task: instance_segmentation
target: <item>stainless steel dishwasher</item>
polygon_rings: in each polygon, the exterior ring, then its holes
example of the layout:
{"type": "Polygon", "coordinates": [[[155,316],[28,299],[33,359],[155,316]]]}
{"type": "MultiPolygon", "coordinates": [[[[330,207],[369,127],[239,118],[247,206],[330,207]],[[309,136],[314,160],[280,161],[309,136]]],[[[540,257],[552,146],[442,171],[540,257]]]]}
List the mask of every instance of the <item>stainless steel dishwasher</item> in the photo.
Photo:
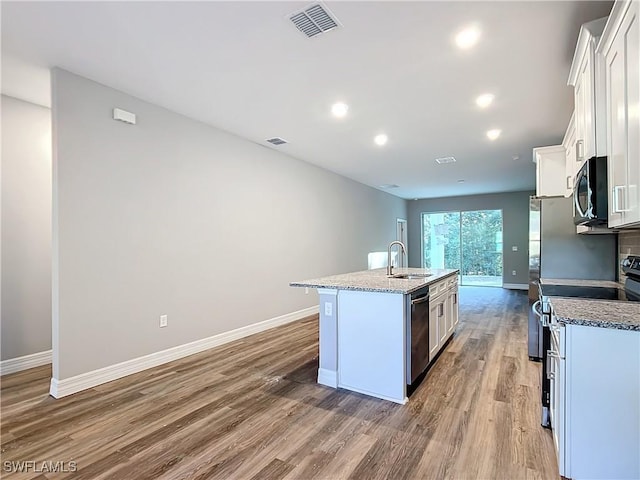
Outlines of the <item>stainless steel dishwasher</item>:
{"type": "Polygon", "coordinates": [[[407,320],[407,356],[406,381],[409,386],[425,371],[429,363],[429,287],[425,286],[407,296],[406,302],[407,320]]]}

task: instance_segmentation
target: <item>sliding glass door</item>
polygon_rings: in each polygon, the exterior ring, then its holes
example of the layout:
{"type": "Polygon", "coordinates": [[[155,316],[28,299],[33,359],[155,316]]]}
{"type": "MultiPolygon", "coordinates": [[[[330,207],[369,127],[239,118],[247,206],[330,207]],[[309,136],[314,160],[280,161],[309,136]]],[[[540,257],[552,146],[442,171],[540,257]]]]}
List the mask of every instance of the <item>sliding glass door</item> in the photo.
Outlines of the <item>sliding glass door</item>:
{"type": "Polygon", "coordinates": [[[457,211],[422,214],[423,249],[423,266],[427,268],[458,268],[461,273],[461,285],[502,286],[503,263],[502,210],[481,210],[479,211],[457,211]]]}

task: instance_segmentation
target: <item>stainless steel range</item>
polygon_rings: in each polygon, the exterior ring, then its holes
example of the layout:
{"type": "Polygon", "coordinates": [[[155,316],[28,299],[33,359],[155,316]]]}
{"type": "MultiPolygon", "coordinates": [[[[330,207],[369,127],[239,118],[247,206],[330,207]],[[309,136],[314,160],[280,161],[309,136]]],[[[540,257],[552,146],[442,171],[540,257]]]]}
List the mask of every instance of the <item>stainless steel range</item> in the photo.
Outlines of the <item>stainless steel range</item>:
{"type": "Polygon", "coordinates": [[[624,286],[611,287],[546,284],[542,282],[539,286],[539,299],[532,308],[540,323],[542,332],[541,339],[543,356],[542,369],[542,379],[541,383],[542,389],[542,413],[541,424],[549,428],[550,379],[548,375],[548,352],[551,348],[551,338],[549,324],[551,320],[551,314],[550,297],[567,297],[614,301],[625,301],[640,302],[640,256],[629,256],[621,263],[626,278],[624,286]]]}

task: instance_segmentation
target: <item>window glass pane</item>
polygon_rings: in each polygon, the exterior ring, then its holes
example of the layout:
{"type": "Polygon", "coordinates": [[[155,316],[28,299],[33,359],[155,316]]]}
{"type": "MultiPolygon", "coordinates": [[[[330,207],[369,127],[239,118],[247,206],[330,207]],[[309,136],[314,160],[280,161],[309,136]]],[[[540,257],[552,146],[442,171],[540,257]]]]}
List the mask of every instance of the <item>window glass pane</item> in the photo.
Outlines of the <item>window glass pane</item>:
{"type": "Polygon", "coordinates": [[[460,268],[460,212],[448,212],[446,213],[427,213],[423,214],[423,264],[425,268],[451,268],[456,269],[460,268]]]}
{"type": "Polygon", "coordinates": [[[501,210],[484,210],[479,211],[427,213],[422,213],[423,254],[422,263],[425,268],[443,268],[460,269],[462,285],[502,286],[503,276],[503,234],[501,210]]]}
{"type": "Polygon", "coordinates": [[[502,210],[484,210],[478,211],[462,212],[461,223],[462,261],[461,268],[462,284],[473,285],[502,286],[503,249],[502,210]]]}

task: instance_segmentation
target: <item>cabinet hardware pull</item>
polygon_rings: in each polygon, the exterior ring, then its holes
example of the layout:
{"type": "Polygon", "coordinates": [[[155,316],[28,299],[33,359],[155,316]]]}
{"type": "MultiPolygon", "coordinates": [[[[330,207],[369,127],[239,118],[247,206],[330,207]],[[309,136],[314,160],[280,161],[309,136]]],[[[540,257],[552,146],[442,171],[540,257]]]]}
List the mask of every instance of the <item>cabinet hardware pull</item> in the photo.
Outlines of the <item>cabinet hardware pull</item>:
{"type": "Polygon", "coordinates": [[[551,369],[551,359],[550,352],[551,351],[547,350],[546,362],[547,378],[548,379],[552,379],[552,374],[553,376],[551,369]]]}
{"type": "Polygon", "coordinates": [[[620,194],[626,192],[626,186],[622,185],[618,186],[614,186],[612,194],[613,200],[613,208],[612,213],[621,213],[629,211],[628,209],[624,209],[620,207],[620,203],[627,203],[623,201],[625,200],[624,194],[622,198],[622,202],[620,200],[620,194]]]}
{"type": "Polygon", "coordinates": [[[584,161],[584,140],[578,140],[576,143],[576,162],[580,162],[584,161]]]}
{"type": "Polygon", "coordinates": [[[572,176],[567,176],[566,179],[566,187],[567,189],[571,189],[572,187],[572,176]]]}
{"type": "Polygon", "coordinates": [[[439,306],[439,310],[438,317],[443,316],[444,312],[444,304],[441,303],[439,306]]]}

